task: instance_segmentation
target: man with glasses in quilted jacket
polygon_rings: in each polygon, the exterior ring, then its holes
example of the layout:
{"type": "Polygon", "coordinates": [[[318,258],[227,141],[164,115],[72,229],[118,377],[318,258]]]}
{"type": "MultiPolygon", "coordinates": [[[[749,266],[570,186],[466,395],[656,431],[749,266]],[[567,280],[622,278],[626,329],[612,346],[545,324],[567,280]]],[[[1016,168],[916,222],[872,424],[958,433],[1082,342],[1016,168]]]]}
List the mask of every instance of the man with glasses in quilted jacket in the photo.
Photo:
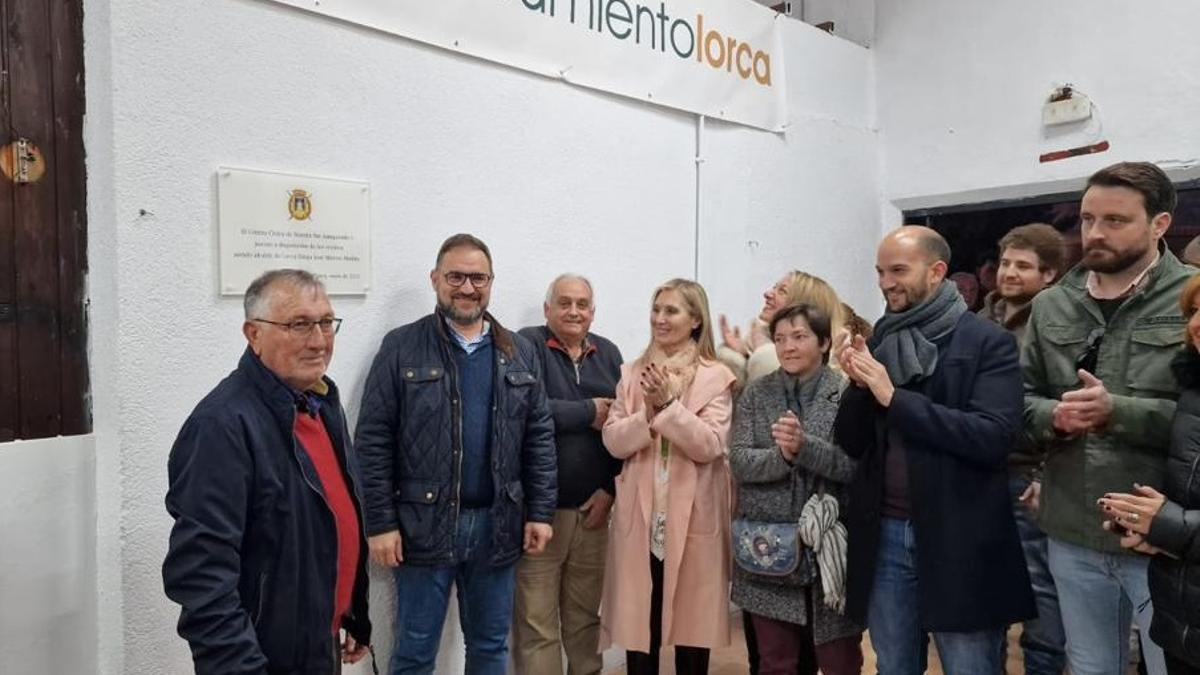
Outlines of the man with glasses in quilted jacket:
{"type": "Polygon", "coordinates": [[[523,553],[541,553],[551,538],[557,495],[554,429],[535,345],[503,327],[487,310],[494,278],[491,254],[485,243],[470,234],[457,234],[444,241],[429,277],[438,302],[434,313],[388,332],[374,361],[365,386],[354,443],[362,459],[366,527],[372,560],[395,573],[397,602],[391,670],[394,675],[433,674],[452,584],[456,587],[460,621],[466,644],[466,672],[475,675],[503,675],[506,671],[517,561],[523,553]]]}

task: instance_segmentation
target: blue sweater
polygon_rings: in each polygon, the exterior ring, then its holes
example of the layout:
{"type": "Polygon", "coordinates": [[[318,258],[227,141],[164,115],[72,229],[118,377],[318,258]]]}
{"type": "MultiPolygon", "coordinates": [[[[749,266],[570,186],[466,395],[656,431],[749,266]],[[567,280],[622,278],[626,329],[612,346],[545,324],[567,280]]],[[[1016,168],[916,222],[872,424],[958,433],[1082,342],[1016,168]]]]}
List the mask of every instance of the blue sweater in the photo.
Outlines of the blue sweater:
{"type": "Polygon", "coordinates": [[[462,400],[462,445],[463,449],[461,489],[462,505],[467,508],[484,508],[492,506],[494,495],[491,467],[491,414],[493,395],[494,346],[491,337],[487,336],[482,344],[470,354],[456,344],[451,347],[458,375],[458,384],[462,400]]]}

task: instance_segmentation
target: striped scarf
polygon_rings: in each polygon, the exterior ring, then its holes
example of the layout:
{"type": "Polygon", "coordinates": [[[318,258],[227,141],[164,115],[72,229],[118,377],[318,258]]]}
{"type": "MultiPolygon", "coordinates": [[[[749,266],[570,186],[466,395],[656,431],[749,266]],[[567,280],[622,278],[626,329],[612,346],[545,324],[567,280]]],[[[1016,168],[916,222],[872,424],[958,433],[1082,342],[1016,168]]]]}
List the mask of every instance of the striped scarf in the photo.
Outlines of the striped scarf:
{"type": "Polygon", "coordinates": [[[839,506],[836,498],[828,494],[814,493],[804,505],[799,523],[800,538],[816,555],[821,580],[825,606],[841,614],[845,606],[847,532],[845,526],[838,520],[839,506]]]}

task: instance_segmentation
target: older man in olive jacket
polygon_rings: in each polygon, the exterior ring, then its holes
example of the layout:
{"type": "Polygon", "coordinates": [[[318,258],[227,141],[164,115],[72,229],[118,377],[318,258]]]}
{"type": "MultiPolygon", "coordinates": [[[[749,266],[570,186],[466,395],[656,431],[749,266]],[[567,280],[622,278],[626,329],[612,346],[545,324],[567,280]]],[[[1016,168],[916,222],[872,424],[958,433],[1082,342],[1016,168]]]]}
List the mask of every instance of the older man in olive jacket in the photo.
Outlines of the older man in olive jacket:
{"type": "Polygon", "coordinates": [[[1148,637],[1153,611],[1147,586],[1147,557],[1123,551],[1118,537],[1103,530],[1096,501],[1107,492],[1128,492],[1134,483],[1162,488],[1169,431],[1179,389],[1169,365],[1183,338],[1184,319],[1177,304],[1182,285],[1195,270],[1180,263],[1162,243],[1176,200],[1174,189],[1163,171],[1148,163],[1118,163],[1091,176],[1081,204],[1082,262],[1035,299],[1022,354],[1026,433],[1049,450],[1042,484],[1040,524],[1049,536],[1049,565],[1059,593],[1071,671],[1076,675],[1120,675],[1126,662],[1132,607],[1141,635],[1147,671],[1152,675],[1166,672],[1161,649],[1148,637]]]}

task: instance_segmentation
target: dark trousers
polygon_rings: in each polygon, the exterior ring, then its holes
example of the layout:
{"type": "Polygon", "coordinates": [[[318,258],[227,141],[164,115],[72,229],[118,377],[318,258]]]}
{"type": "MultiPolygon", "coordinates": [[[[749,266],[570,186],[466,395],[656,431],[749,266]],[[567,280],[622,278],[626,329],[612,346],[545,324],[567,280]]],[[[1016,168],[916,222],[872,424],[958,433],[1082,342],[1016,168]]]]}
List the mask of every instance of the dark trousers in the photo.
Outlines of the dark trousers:
{"type": "MultiPolygon", "coordinates": [[[[658,675],[662,632],[663,579],[663,563],[651,554],[650,563],[652,586],[650,628],[650,654],[627,650],[627,675],[658,675]]],[[[675,657],[675,671],[677,675],[707,675],[710,655],[710,649],[675,645],[674,649],[675,657]]]]}
{"type": "Polygon", "coordinates": [[[1167,671],[1168,675],[1200,675],[1200,668],[1175,656],[1169,652],[1164,652],[1167,671]]]}
{"type": "MultiPolygon", "coordinates": [[[[1023,622],[1020,644],[1023,651],[1025,675],[1062,675],[1066,666],[1065,638],[1057,591],[1048,563],[1048,539],[1037,523],[1035,516],[1019,498],[1030,485],[1030,479],[1018,475],[1009,477],[1009,485],[1012,509],[1023,551],[1036,603],[1037,617],[1023,622]]],[[[1004,648],[1007,656],[1007,639],[1004,648]]]]}
{"type": "MultiPolygon", "coordinates": [[[[750,612],[743,610],[742,614],[744,635],[746,644],[749,666],[749,675],[760,675],[760,657],[754,621],[750,612]]],[[[801,641],[795,675],[818,675],[818,663],[817,654],[813,644],[811,627],[800,627],[807,630],[807,639],[801,641]]]]}
{"type": "Polygon", "coordinates": [[[863,663],[863,656],[861,648],[861,635],[840,638],[821,645],[814,646],[811,626],[799,625],[752,614],[759,656],[759,675],[793,675],[804,666],[802,655],[808,652],[815,656],[816,665],[824,675],[860,675],[863,663]]]}

